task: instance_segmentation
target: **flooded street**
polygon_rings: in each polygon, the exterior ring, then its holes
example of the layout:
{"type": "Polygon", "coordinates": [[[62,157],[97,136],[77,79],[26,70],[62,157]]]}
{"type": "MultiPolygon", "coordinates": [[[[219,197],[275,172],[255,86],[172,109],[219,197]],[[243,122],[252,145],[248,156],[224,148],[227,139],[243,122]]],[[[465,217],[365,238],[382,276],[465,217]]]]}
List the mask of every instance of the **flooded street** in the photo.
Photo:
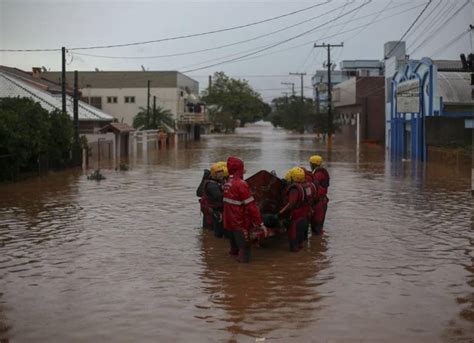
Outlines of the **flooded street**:
{"type": "Polygon", "coordinates": [[[103,170],[107,179],[100,182],[89,181],[81,171],[51,173],[47,176],[18,183],[0,185],[0,338],[2,342],[252,342],[259,338],[279,342],[472,342],[474,338],[474,232],[472,224],[471,164],[446,161],[415,167],[408,163],[393,165],[385,160],[385,150],[380,147],[362,147],[359,158],[352,147],[335,147],[329,157],[323,144],[315,141],[312,135],[293,135],[262,124],[239,130],[237,135],[211,135],[187,146],[150,153],[145,164],[141,159],[127,172],[103,170]],[[321,153],[331,176],[330,199],[325,234],[321,237],[311,237],[307,246],[297,254],[289,254],[285,236],[270,240],[265,246],[253,249],[253,261],[248,265],[238,264],[228,256],[228,242],[200,229],[201,217],[195,191],[205,167],[234,153],[244,159],[248,176],[261,169],[275,170],[280,177],[292,166],[307,164],[308,156],[321,153]]]}

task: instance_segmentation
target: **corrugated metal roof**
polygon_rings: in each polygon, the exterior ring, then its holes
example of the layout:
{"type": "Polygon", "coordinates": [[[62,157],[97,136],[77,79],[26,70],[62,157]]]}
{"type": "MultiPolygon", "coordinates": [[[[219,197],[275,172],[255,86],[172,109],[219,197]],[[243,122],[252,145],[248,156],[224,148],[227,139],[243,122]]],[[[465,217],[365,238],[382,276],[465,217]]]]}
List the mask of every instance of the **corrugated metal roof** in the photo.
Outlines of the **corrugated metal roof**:
{"type": "Polygon", "coordinates": [[[442,97],[445,104],[474,104],[474,101],[471,96],[470,73],[458,72],[438,72],[438,95],[442,97]]]}
{"type": "MultiPolygon", "coordinates": [[[[35,87],[29,83],[13,75],[3,71],[0,71],[0,98],[7,97],[27,97],[39,102],[42,107],[49,111],[57,109],[62,110],[62,98],[60,94],[56,95],[35,87]]],[[[79,121],[110,121],[114,120],[114,117],[86,103],[79,101],[79,121]]],[[[72,119],[73,116],[73,98],[67,95],[67,112],[72,119]]]]}
{"type": "Polygon", "coordinates": [[[463,66],[462,67],[462,62],[459,60],[433,60],[433,64],[437,66],[438,71],[462,70],[463,66]]]}

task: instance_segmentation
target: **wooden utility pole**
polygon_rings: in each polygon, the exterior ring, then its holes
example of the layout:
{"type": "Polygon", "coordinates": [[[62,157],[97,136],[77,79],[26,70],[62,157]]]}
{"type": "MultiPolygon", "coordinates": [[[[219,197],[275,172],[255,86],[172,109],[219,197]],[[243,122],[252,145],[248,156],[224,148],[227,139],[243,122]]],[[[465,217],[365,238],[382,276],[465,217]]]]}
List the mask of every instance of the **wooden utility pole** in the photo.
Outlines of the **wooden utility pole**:
{"type": "Polygon", "coordinates": [[[304,75],[305,77],[306,73],[294,73],[290,72],[289,75],[300,76],[301,80],[301,100],[303,103],[304,95],[304,75]]]}
{"type": "Polygon", "coordinates": [[[149,79],[147,82],[147,117],[146,122],[147,126],[149,125],[150,121],[150,86],[151,82],[149,79]]]}
{"type": "Polygon", "coordinates": [[[292,87],[292,97],[295,97],[295,87],[294,89],[295,84],[291,82],[283,82],[280,84],[285,85],[291,85],[292,87]]]}
{"type": "Polygon", "coordinates": [[[212,90],[212,75],[209,75],[208,88],[208,93],[210,94],[212,90]]]}
{"type": "Polygon", "coordinates": [[[61,80],[62,100],[62,111],[67,114],[66,101],[66,48],[62,46],[62,67],[61,80]]]}
{"type": "Polygon", "coordinates": [[[74,82],[73,105],[73,123],[74,131],[73,154],[73,160],[74,166],[80,166],[81,162],[79,138],[79,130],[78,111],[79,113],[78,105],[79,97],[78,76],[78,72],[77,69],[74,73],[74,82]]]}
{"type": "Polygon", "coordinates": [[[153,115],[152,119],[153,118],[152,122],[153,126],[157,126],[156,117],[156,96],[153,96],[153,115]]]}
{"type": "Polygon", "coordinates": [[[328,147],[332,146],[333,123],[332,106],[332,97],[331,74],[331,68],[332,66],[330,54],[331,48],[339,47],[343,47],[343,43],[339,44],[325,44],[327,43],[319,44],[315,43],[314,46],[316,48],[322,47],[327,49],[327,76],[328,80],[327,84],[328,90],[328,95],[327,99],[328,103],[328,126],[327,133],[328,137],[327,141],[328,147]]]}

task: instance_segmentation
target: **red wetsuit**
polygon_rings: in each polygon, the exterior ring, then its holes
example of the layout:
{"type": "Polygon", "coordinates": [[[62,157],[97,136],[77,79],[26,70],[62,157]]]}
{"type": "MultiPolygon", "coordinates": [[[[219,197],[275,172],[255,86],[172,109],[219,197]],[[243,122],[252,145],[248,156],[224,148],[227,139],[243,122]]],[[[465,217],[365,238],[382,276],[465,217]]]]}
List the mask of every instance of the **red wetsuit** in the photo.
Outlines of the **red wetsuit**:
{"type": "Polygon", "coordinates": [[[310,207],[307,201],[305,193],[304,183],[292,183],[287,188],[286,193],[288,202],[279,214],[282,215],[288,214],[289,218],[288,235],[290,251],[298,251],[303,244],[305,234],[307,234],[308,226],[308,216],[310,211],[310,207]]]}
{"type": "Polygon", "coordinates": [[[317,200],[313,206],[313,212],[311,218],[311,226],[313,233],[318,234],[322,232],[323,227],[327,210],[327,205],[329,200],[327,196],[329,184],[330,184],[330,178],[329,174],[326,169],[322,167],[319,167],[313,170],[313,180],[317,188],[317,200]]]}
{"type": "Polygon", "coordinates": [[[230,232],[231,254],[238,255],[239,262],[249,262],[250,256],[250,242],[249,231],[256,227],[262,226],[263,224],[260,212],[253,197],[250,192],[248,184],[242,179],[244,171],[244,165],[242,161],[236,157],[230,156],[227,161],[227,165],[230,176],[228,181],[224,186],[224,196],[223,200],[224,206],[223,218],[224,222],[224,229],[230,232]]]}

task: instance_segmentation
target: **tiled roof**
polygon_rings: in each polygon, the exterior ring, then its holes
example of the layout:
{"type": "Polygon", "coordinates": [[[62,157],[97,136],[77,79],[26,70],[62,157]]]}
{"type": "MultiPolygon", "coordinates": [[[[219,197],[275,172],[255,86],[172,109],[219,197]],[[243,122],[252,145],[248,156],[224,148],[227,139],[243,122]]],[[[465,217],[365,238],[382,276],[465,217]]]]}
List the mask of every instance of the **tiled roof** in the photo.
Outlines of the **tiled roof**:
{"type": "MultiPolygon", "coordinates": [[[[0,70],[0,98],[9,97],[27,97],[39,102],[42,107],[49,111],[62,109],[62,99],[61,94],[52,94],[45,90],[45,88],[24,80],[15,74],[0,70]]],[[[84,102],[79,101],[79,121],[112,121],[114,118],[110,115],[84,102]]],[[[67,113],[73,118],[73,99],[70,95],[66,97],[67,113]]]]}
{"type": "Polygon", "coordinates": [[[123,133],[135,131],[137,129],[135,129],[131,126],[125,123],[113,122],[108,124],[99,131],[106,132],[110,130],[117,132],[123,133]]]}

